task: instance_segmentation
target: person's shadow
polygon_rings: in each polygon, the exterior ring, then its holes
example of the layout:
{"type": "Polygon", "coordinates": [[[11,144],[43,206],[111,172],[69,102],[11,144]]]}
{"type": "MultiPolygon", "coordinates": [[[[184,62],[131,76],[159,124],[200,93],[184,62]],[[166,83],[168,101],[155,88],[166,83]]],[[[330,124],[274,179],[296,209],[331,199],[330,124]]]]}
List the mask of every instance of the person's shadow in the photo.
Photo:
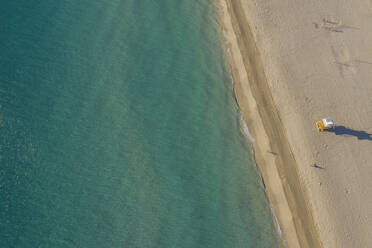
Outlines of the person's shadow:
{"type": "Polygon", "coordinates": [[[358,138],[360,140],[368,140],[372,141],[372,134],[368,133],[364,131],[360,131],[348,128],[344,126],[335,126],[335,128],[330,130],[328,130],[328,132],[332,132],[336,134],[337,135],[354,136],[358,138]]]}

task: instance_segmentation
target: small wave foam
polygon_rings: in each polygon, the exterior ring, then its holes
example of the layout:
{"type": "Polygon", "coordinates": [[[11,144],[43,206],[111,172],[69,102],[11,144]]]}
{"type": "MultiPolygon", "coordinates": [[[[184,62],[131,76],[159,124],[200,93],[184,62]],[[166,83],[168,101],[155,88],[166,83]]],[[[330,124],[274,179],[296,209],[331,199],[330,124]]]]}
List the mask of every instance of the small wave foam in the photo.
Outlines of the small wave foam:
{"type": "Polygon", "coordinates": [[[241,127],[244,134],[249,140],[252,143],[256,142],[255,141],[254,137],[251,134],[249,130],[246,122],[242,114],[240,115],[241,117],[241,127]]]}
{"type": "Polygon", "coordinates": [[[228,36],[226,31],[223,27],[222,29],[222,33],[223,31],[224,38],[228,38],[228,36]]]}
{"type": "MultiPolygon", "coordinates": [[[[234,88],[235,83],[233,75],[231,75],[231,83],[234,88]]],[[[229,51],[229,50],[228,49],[228,51],[229,51]]]]}
{"type": "Polygon", "coordinates": [[[282,230],[280,226],[279,221],[275,213],[275,212],[274,208],[272,204],[270,204],[270,208],[273,216],[274,216],[275,224],[277,225],[277,229],[279,236],[282,241],[283,246],[286,247],[287,247],[287,243],[283,235],[282,230]]]}

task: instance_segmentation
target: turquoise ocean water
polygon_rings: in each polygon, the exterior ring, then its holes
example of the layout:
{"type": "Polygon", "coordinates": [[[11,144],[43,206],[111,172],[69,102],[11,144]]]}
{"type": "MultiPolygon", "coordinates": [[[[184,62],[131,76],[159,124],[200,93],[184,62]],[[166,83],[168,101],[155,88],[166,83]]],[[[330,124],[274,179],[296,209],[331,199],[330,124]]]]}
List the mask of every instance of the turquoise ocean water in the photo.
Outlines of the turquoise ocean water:
{"type": "Polygon", "coordinates": [[[252,163],[248,146],[239,128],[239,114],[233,99],[230,73],[223,56],[216,18],[211,2],[204,0],[67,0],[63,1],[23,0],[11,1],[1,0],[0,26],[0,248],[107,247],[156,247],[214,247],[277,247],[277,238],[263,187],[252,163]]]}

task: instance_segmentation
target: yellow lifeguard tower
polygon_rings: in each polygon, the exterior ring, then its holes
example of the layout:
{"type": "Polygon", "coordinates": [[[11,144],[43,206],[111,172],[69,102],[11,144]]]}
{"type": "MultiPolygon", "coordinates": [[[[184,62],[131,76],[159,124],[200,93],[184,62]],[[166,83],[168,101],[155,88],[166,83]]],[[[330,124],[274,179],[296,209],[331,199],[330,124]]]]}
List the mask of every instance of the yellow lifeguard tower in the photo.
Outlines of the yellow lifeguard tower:
{"type": "Polygon", "coordinates": [[[326,130],[330,130],[334,129],[335,125],[334,126],[334,121],[330,118],[325,118],[321,120],[316,122],[316,126],[319,132],[322,131],[326,130]]]}

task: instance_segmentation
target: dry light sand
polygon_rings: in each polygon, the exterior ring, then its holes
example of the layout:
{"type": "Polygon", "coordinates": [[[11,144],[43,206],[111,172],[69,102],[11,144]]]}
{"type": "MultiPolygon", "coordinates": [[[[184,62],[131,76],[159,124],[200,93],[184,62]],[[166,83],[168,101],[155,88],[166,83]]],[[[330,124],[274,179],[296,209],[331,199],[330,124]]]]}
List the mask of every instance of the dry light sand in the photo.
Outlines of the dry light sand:
{"type": "Polygon", "coordinates": [[[256,141],[253,143],[257,161],[267,187],[267,194],[277,216],[282,230],[285,244],[289,247],[363,248],[372,246],[372,1],[364,0],[313,0],[215,0],[235,81],[235,89],[238,101],[248,125],[249,129],[256,141]],[[314,122],[326,117],[333,118],[337,126],[335,132],[317,133],[314,122]],[[316,163],[320,168],[311,167],[316,163]]]}

